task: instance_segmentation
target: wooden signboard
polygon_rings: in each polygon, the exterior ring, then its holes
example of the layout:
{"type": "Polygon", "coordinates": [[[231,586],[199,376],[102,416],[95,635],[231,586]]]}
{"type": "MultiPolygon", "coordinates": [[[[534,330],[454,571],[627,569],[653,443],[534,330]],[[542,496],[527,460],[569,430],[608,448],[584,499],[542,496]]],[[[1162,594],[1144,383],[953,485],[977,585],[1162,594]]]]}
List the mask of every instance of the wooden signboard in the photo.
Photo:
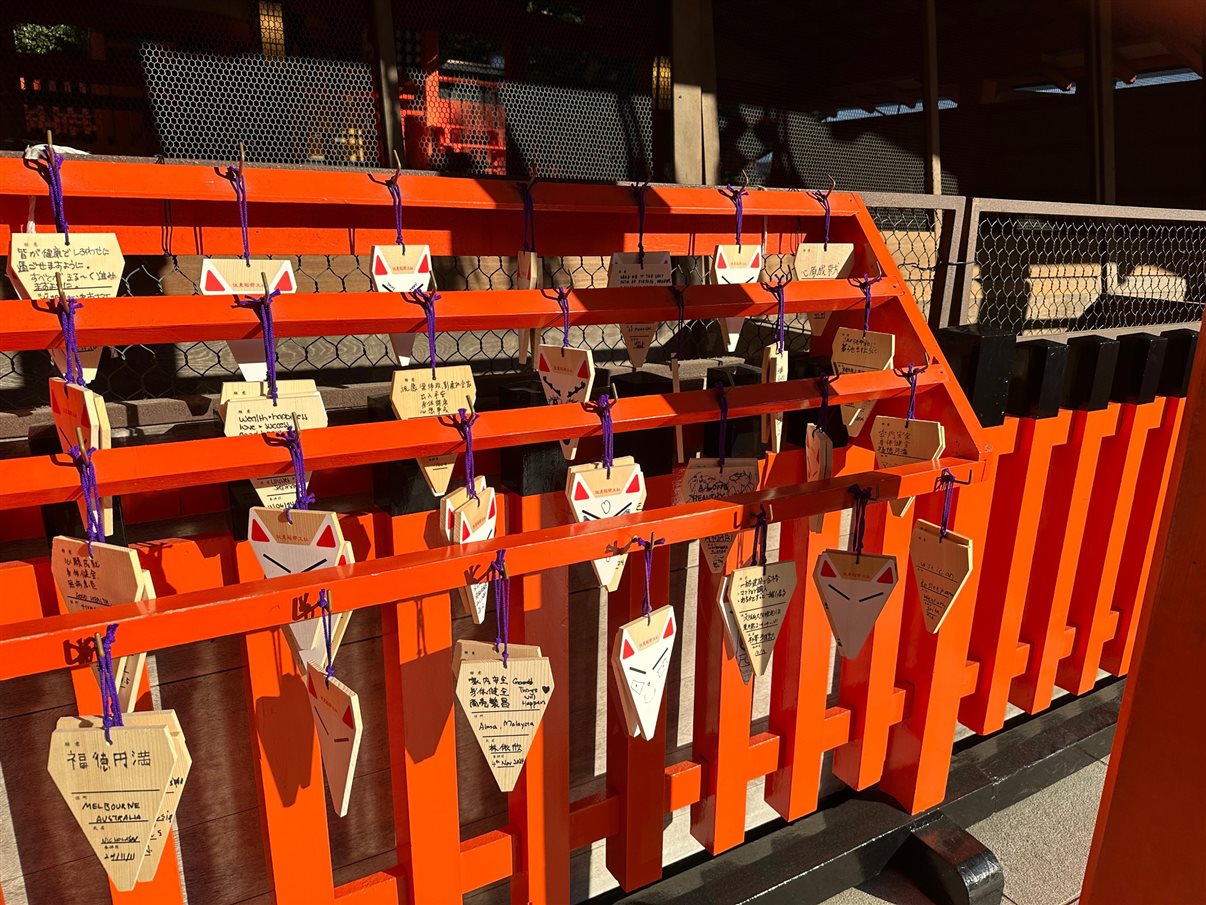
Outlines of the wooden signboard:
{"type": "Polygon", "coordinates": [[[642,616],[622,626],[616,636],[611,659],[619,690],[627,699],[630,728],[638,731],[633,733],[650,740],[655,734],[677,630],[675,614],[672,606],[664,606],[653,611],[649,617],[642,616]]]}
{"type": "MultiPolygon", "coordinates": [[[[646,251],[642,261],[639,252],[618,252],[611,255],[608,272],[608,288],[660,286],[670,286],[672,282],[672,270],[669,252],[646,251]]],[[[625,343],[631,365],[634,369],[643,366],[658,329],[658,323],[623,323],[618,326],[625,343]]]]}
{"type": "MultiPolygon", "coordinates": [[[[589,349],[567,348],[543,343],[536,348],[536,369],[547,404],[552,405],[574,403],[580,403],[588,399],[594,382],[595,370],[592,353],[589,349]]],[[[574,460],[578,446],[578,440],[574,438],[560,441],[561,450],[567,460],[574,460]]]]}
{"type": "Polygon", "coordinates": [[[852,552],[831,549],[822,552],[817,561],[813,575],[835,638],[839,653],[846,658],[857,657],[898,580],[897,564],[894,556],[864,553],[859,556],[852,552]]]}
{"type": "MultiPolygon", "coordinates": [[[[739,245],[717,245],[711,275],[714,284],[719,285],[752,283],[759,281],[763,260],[762,248],[760,244],[751,243],[739,245]]],[[[728,352],[732,352],[736,350],[744,318],[738,317],[720,318],[726,336],[728,352]]]]}
{"type": "MultiPolygon", "coordinates": [[[[679,504],[726,498],[756,491],[759,483],[759,463],[757,459],[747,458],[727,458],[722,471],[718,458],[694,458],[687,461],[685,470],[681,473],[676,489],[676,498],[679,504]]],[[[729,532],[702,538],[700,542],[700,556],[713,574],[724,573],[726,559],[737,532],[729,532]]]]}
{"type": "MultiPolygon", "coordinates": [[[[567,477],[567,496],[576,521],[583,522],[641,512],[646,498],[646,486],[640,465],[629,456],[615,459],[609,475],[601,462],[571,467],[567,477]]],[[[624,554],[603,557],[591,562],[602,586],[613,592],[618,586],[626,558],[624,554]]]]}
{"type": "MultiPolygon", "coordinates": [[[[62,233],[13,233],[11,238],[7,273],[19,297],[26,299],[59,299],[58,284],[60,276],[64,295],[78,299],[116,297],[124,270],[124,260],[115,233],[74,233],[69,244],[62,233]]],[[[86,384],[95,379],[103,346],[81,346],[78,350],[86,384]]],[[[65,374],[67,369],[65,348],[57,347],[50,351],[59,373],[65,374]]]]}
{"type": "MultiPolygon", "coordinates": [[[[893,367],[895,344],[894,334],[865,331],[856,328],[840,327],[836,330],[833,343],[832,364],[837,375],[889,369],[893,367]]],[[[841,405],[841,415],[850,437],[859,435],[873,407],[872,401],[841,405]]]]}
{"type": "Polygon", "coordinates": [[[323,670],[310,661],[306,666],[306,685],[312,714],[317,732],[321,756],[332,806],[338,816],[346,816],[363,732],[361,711],[357,694],[335,677],[328,678],[323,670]]]}
{"type": "MultiPolygon", "coordinates": [[[[493,652],[491,645],[480,645],[472,655],[458,651],[454,656],[457,662],[456,696],[501,792],[511,792],[520,774],[554,688],[554,683],[550,661],[525,645],[510,645],[505,667],[500,652],[493,652]]],[[[460,641],[457,648],[467,643],[460,641]]]]}
{"type": "Polygon", "coordinates": [[[748,654],[754,670],[759,676],[764,675],[796,584],[796,570],[794,561],[785,561],[764,566],[756,565],[735,570],[729,577],[726,589],[741,640],[748,654]]]}
{"type": "Polygon", "coordinates": [[[921,603],[924,622],[927,632],[937,632],[970,575],[973,555],[971,539],[948,530],[943,538],[940,526],[918,519],[914,524],[910,548],[910,557],[921,603]]]}
{"type": "MultiPolygon", "coordinates": [[[[787,381],[789,360],[786,349],[782,352],[778,351],[777,343],[772,343],[765,348],[763,353],[761,383],[782,382],[787,381]]],[[[783,412],[779,412],[762,416],[761,423],[762,442],[768,445],[771,451],[778,453],[781,449],[783,422],[783,412]]]]}
{"type": "Polygon", "coordinates": [[[172,779],[178,778],[177,763],[179,756],[167,724],[114,727],[110,730],[112,743],[107,742],[104,731],[91,719],[61,717],[51,737],[47,771],[117,890],[127,892],[135,887],[172,779]]]}
{"type": "MultiPolygon", "coordinates": [[[[231,295],[239,297],[263,297],[266,279],[270,291],[275,290],[283,294],[297,293],[297,284],[291,260],[252,259],[247,263],[241,258],[207,258],[202,261],[199,290],[202,295],[231,295]]],[[[265,381],[268,373],[262,338],[251,339],[228,340],[227,344],[245,380],[252,381],[265,381]]]]}
{"type": "Polygon", "coordinates": [[[725,575],[722,581],[718,596],[717,603],[724,626],[725,651],[736,660],[743,683],[748,685],[754,674],[753,666],[750,661],[749,655],[741,639],[736,617],[733,612],[728,596],[729,576],[725,575]]]}
{"type": "MultiPolygon", "coordinates": [[[[882,468],[930,462],[936,463],[945,448],[944,429],[940,422],[915,419],[908,420],[900,418],[880,415],[875,418],[871,428],[872,447],[875,453],[877,467],[882,468]]],[[[898,516],[903,515],[912,503],[912,497],[905,497],[890,501],[891,510],[898,516]]]]}
{"type": "MultiPolygon", "coordinates": [[[[805,441],[805,475],[808,482],[827,480],[831,478],[833,473],[833,448],[832,439],[817,424],[808,424],[806,428],[805,441]]],[[[810,517],[810,530],[818,534],[822,529],[825,513],[819,513],[810,517]]]]}
{"type": "MultiPolygon", "coordinates": [[[[453,543],[459,545],[490,539],[495,536],[497,517],[497,503],[494,489],[488,487],[479,493],[476,501],[471,497],[454,511],[453,543]]],[[[461,601],[463,607],[476,624],[482,624],[486,615],[489,585],[487,581],[471,582],[467,587],[453,588],[454,593],[461,601]]]]}
{"type": "MultiPolygon", "coordinates": [[[[433,271],[429,245],[377,245],[372,248],[371,274],[376,292],[409,293],[418,290],[428,291],[432,283],[433,271]]],[[[410,363],[416,334],[408,333],[390,334],[391,346],[398,364],[404,368],[410,363]]]]}
{"type": "MultiPolygon", "coordinates": [[[[516,289],[523,290],[541,289],[542,283],[542,258],[534,252],[520,251],[516,257],[517,263],[514,285],[516,289]]],[[[527,364],[530,351],[537,343],[538,330],[532,328],[519,328],[518,333],[518,360],[521,365],[527,364]]]]}
{"type": "MultiPolygon", "coordinates": [[[[476,388],[472,371],[468,365],[437,367],[433,378],[430,368],[414,369],[395,371],[391,383],[391,405],[396,416],[403,420],[420,417],[443,416],[454,414],[460,409],[471,410],[476,402],[476,388]]],[[[447,491],[458,453],[417,458],[421,472],[434,496],[442,496],[447,491]]]]}

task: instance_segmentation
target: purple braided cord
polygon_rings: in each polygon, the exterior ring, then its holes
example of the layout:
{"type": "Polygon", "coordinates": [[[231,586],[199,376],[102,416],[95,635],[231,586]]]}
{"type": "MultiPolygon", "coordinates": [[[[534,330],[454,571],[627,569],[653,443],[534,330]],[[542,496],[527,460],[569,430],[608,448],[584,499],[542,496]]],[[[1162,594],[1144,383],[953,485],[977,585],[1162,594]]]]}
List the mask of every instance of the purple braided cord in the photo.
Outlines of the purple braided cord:
{"type": "Polygon", "coordinates": [[[509,581],[505,569],[505,550],[500,549],[491,565],[494,577],[491,581],[494,591],[496,615],[496,636],[494,644],[495,653],[502,645],[502,661],[505,668],[507,664],[509,641],[509,581]]]}
{"type": "Polygon", "coordinates": [[[123,716],[112,663],[112,647],[115,641],[118,624],[114,623],[107,626],[106,633],[101,639],[100,649],[96,651],[98,673],[101,696],[102,723],[107,743],[111,743],[111,728],[123,726],[123,716]]]}
{"type": "Polygon", "coordinates": [[[234,165],[229,165],[224,178],[230,181],[236,196],[240,223],[242,242],[244,250],[243,255],[244,260],[250,267],[249,232],[246,187],[242,168],[234,165]]]}
{"type": "Polygon", "coordinates": [[[733,203],[735,210],[736,219],[735,232],[735,244],[742,246],[743,199],[746,195],[747,191],[744,187],[736,189],[729,185],[724,189],[717,189],[720,193],[733,203]]]}
{"type": "Polygon", "coordinates": [[[554,299],[562,315],[562,322],[563,335],[562,348],[568,348],[570,343],[569,339],[570,325],[570,315],[568,299],[570,290],[570,287],[565,287],[559,286],[554,288],[554,295],[550,295],[542,290],[542,294],[547,298],[554,299]]]}
{"type": "Polygon", "coordinates": [[[642,615],[651,621],[652,605],[650,596],[654,547],[665,543],[663,538],[654,538],[647,540],[638,536],[635,540],[644,552],[644,562],[645,582],[642,606],[642,615]]]}
{"type": "Polygon", "coordinates": [[[949,468],[944,468],[938,478],[938,482],[944,493],[943,508],[940,529],[940,540],[945,539],[948,532],[949,519],[953,500],[953,493],[955,485],[967,485],[971,483],[971,477],[962,481],[958,480],[949,468]]]}
{"type": "Polygon", "coordinates": [[[87,542],[91,556],[93,542],[105,542],[102,502],[91,456],[97,451],[93,448],[89,448],[85,451],[78,445],[74,445],[67,451],[79,473],[82,494],[85,506],[87,542]]]}
{"type": "Polygon", "coordinates": [[[85,383],[83,368],[80,360],[76,333],[75,312],[83,308],[83,304],[73,297],[66,297],[52,303],[54,307],[52,309],[57,316],[63,336],[66,365],[64,376],[66,382],[83,387],[85,383]]]}
{"type": "Polygon", "coordinates": [[[413,304],[417,304],[423,309],[426,319],[430,366],[433,379],[435,378],[438,361],[436,349],[436,319],[435,302],[441,299],[441,295],[436,292],[429,293],[419,288],[410,293],[402,293],[403,298],[413,304]]]}
{"type": "Polygon", "coordinates": [[[280,293],[280,289],[273,289],[267,295],[258,297],[246,297],[236,300],[236,306],[253,310],[260,322],[263,340],[269,396],[274,406],[278,403],[276,355],[272,303],[280,293]]]}
{"type": "Polygon", "coordinates": [[[603,450],[602,457],[602,463],[609,479],[614,458],[614,432],[611,409],[616,403],[605,393],[600,395],[594,406],[595,411],[601,421],[603,450]]]}
{"type": "Polygon", "coordinates": [[[454,424],[465,445],[465,478],[467,494],[476,502],[480,499],[475,487],[475,469],[473,443],[472,428],[479,416],[475,413],[469,414],[465,408],[459,408],[458,416],[454,418],[454,424]]]}
{"type": "Polygon", "coordinates": [[[760,283],[761,287],[775,298],[777,303],[776,337],[777,351],[782,354],[785,349],[785,289],[786,283],[781,277],[775,284],[765,283],[760,283]]]}
{"type": "Polygon", "coordinates": [[[918,376],[927,370],[927,366],[915,367],[911,362],[908,367],[903,369],[893,369],[896,375],[908,381],[910,388],[910,394],[905,421],[906,428],[911,421],[915,419],[915,411],[917,391],[917,382],[918,376]]]}
{"type": "Polygon", "coordinates": [[[61,154],[56,154],[48,144],[45,149],[47,165],[46,177],[53,214],[58,231],[64,235],[65,246],[70,244],[69,226],[65,216],[61,171],[64,160],[61,154]]]}
{"type": "Polygon", "coordinates": [[[727,387],[722,383],[716,386],[720,415],[718,430],[719,449],[718,454],[718,466],[722,474],[726,461],[728,414],[727,387]]]}
{"type": "Polygon", "coordinates": [[[856,562],[860,561],[863,549],[866,526],[866,509],[872,494],[872,488],[863,488],[856,484],[848,490],[855,497],[851,531],[851,537],[854,543],[856,558],[856,562]]]}
{"type": "Polygon", "coordinates": [[[330,680],[334,675],[333,658],[333,620],[331,606],[331,595],[328,589],[320,589],[319,594],[319,605],[325,644],[326,656],[326,665],[325,670],[326,684],[329,688],[330,680]]]}
{"type": "Polygon", "coordinates": [[[280,436],[280,441],[287,447],[293,468],[296,491],[294,504],[285,508],[285,513],[288,523],[292,524],[291,511],[296,510],[307,510],[315,501],[314,495],[310,493],[306,483],[304,455],[300,433],[296,428],[287,428],[280,436]]]}
{"type": "Polygon", "coordinates": [[[402,223],[402,196],[398,182],[400,174],[396,173],[387,179],[384,183],[391,197],[395,223],[396,235],[395,239],[396,245],[400,246],[405,255],[406,248],[403,236],[402,223]]]}
{"type": "Polygon", "coordinates": [[[638,263],[643,271],[645,257],[644,238],[646,207],[645,196],[651,186],[647,183],[640,183],[633,187],[638,210],[638,263]]]}
{"type": "Polygon", "coordinates": [[[872,278],[865,273],[862,278],[849,278],[849,282],[857,286],[862,292],[864,296],[864,321],[863,330],[864,334],[869,331],[870,318],[872,303],[872,296],[871,289],[873,285],[883,279],[882,275],[872,278]]]}
{"type": "Polygon", "coordinates": [[[827,250],[830,238],[831,209],[829,200],[830,190],[821,191],[817,190],[809,193],[812,197],[821,204],[824,210],[824,229],[823,248],[827,250]]]}
{"type": "Polygon", "coordinates": [[[536,239],[534,211],[534,201],[532,195],[532,191],[538,180],[533,178],[524,183],[517,183],[517,187],[521,193],[523,206],[523,238],[522,251],[527,252],[534,252],[536,239]]]}

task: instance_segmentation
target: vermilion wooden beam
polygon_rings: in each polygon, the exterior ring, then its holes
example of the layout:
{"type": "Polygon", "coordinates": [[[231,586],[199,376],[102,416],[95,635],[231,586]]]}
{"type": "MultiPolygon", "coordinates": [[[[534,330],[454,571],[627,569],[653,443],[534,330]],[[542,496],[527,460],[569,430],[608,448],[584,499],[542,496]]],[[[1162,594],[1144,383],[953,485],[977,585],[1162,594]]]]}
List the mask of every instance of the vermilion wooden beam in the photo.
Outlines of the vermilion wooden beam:
{"type": "MultiPolygon", "coordinates": [[[[260,435],[134,446],[99,451],[92,457],[101,491],[105,496],[186,487],[288,473],[292,467],[287,449],[260,435]]],[[[463,446],[456,429],[436,417],[410,420],[359,424],[303,431],[303,445],[307,466],[314,470],[458,452],[463,446]]],[[[519,442],[530,443],[601,434],[599,418],[577,404],[481,413],[474,430],[475,449],[493,449],[519,442]]],[[[65,455],[0,460],[0,510],[77,499],[81,493],[77,471],[65,455]]],[[[614,429],[621,432],[716,420],[719,416],[715,393],[705,390],[621,399],[613,409],[614,429]]],[[[804,380],[735,388],[728,394],[730,418],[817,407],[820,400],[815,381],[804,380]]],[[[832,403],[907,395],[907,384],[888,371],[843,376],[831,390],[832,403]]],[[[919,388],[946,393],[938,384],[947,378],[944,369],[932,366],[918,381],[919,388]]],[[[948,440],[948,451],[954,456],[976,456],[975,449],[960,449],[948,440]]]]}
{"type": "MultiPolygon", "coordinates": [[[[254,312],[234,306],[232,296],[217,296],[156,296],[85,300],[76,316],[76,335],[81,345],[147,344],[257,338],[263,334],[254,312]]],[[[344,292],[283,294],[273,302],[273,327],[278,338],[403,332],[426,333],[426,320],[422,308],[396,293],[344,292]]],[[[441,291],[436,306],[438,332],[562,327],[563,318],[556,302],[538,290],[476,291],[441,291]]],[[[673,293],[667,287],[574,290],[568,295],[570,323],[578,326],[633,322],[676,321],[678,314],[673,293]]],[[[775,317],[778,302],[757,284],[688,287],[684,291],[684,312],[687,319],[730,317],[775,317]]],[[[15,301],[4,302],[4,316],[0,321],[0,350],[13,351],[62,347],[63,341],[57,318],[43,301],[15,301]]],[[[865,300],[858,287],[826,281],[793,281],[785,286],[785,310],[789,313],[854,309],[861,311],[865,300]]],[[[898,284],[881,282],[872,290],[873,307],[899,297],[898,284]]]]}

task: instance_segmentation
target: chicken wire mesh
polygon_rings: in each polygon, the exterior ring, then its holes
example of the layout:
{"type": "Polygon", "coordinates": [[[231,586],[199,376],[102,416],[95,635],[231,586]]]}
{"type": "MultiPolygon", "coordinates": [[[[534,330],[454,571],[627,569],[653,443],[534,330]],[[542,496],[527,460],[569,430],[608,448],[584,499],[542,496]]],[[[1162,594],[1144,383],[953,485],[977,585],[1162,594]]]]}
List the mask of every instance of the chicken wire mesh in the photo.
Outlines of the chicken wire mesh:
{"type": "Polygon", "coordinates": [[[999,330],[1028,335],[1148,327],[1201,321],[1206,295],[1206,222],[1038,214],[1014,212],[981,212],[976,231],[975,261],[971,269],[965,321],[999,330]]]}

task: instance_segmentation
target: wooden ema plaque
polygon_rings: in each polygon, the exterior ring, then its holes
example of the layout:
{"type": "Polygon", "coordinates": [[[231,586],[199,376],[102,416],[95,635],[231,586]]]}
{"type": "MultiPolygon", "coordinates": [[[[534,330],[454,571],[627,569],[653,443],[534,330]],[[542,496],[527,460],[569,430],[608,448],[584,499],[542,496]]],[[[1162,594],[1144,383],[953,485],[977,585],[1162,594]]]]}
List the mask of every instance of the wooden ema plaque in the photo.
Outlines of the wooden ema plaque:
{"type": "MultiPolygon", "coordinates": [[[[325,669],[326,662],[325,637],[320,610],[316,605],[308,617],[285,625],[285,636],[302,671],[311,661],[325,669]]],[[[337,654],[350,622],[353,611],[332,613],[331,624],[332,633],[331,650],[332,661],[337,654]]],[[[336,566],[351,565],[355,562],[351,543],[345,540],[336,559],[336,566]]]]}
{"type": "Polygon", "coordinates": [[[972,540],[948,530],[943,538],[940,526],[918,518],[914,524],[910,547],[910,557],[921,603],[923,619],[927,632],[937,633],[970,574],[973,560],[972,540]]]}
{"type": "MultiPolygon", "coordinates": [[[[669,251],[646,251],[642,261],[638,252],[617,252],[611,256],[608,271],[608,288],[663,286],[670,286],[672,282],[672,269],[669,251]]],[[[620,323],[618,327],[625,343],[631,365],[635,369],[643,366],[658,329],[658,323],[620,323]]]]}
{"type": "MultiPolygon", "coordinates": [[[[454,531],[455,523],[455,511],[467,502],[470,498],[467,488],[462,485],[455,488],[440,498],[439,506],[441,530],[447,542],[452,543],[455,535],[454,531]]],[[[485,476],[476,475],[474,485],[475,489],[479,496],[485,491],[487,485],[485,476]]]]}
{"type": "MultiPolygon", "coordinates": [[[[763,350],[761,383],[782,382],[787,381],[789,361],[786,349],[782,352],[778,351],[777,343],[772,343],[763,350]]],[[[778,412],[768,415],[763,415],[761,421],[761,441],[777,454],[781,449],[783,422],[783,412],[778,412]]]]}
{"type": "MultiPolygon", "coordinates": [[[[536,369],[546,401],[550,405],[580,403],[589,398],[596,372],[591,351],[587,349],[567,348],[543,343],[536,348],[536,369]]],[[[578,440],[575,438],[560,440],[561,449],[566,459],[572,461],[576,455],[578,440]]]]}
{"type": "Polygon", "coordinates": [[[851,552],[830,549],[822,552],[814,569],[813,576],[840,653],[845,658],[857,657],[898,580],[897,564],[894,556],[864,553],[859,556],[851,552]]]}
{"type": "Polygon", "coordinates": [[[796,584],[795,562],[787,561],[762,566],[758,565],[737,569],[730,575],[726,585],[729,602],[741,640],[757,675],[764,675],[796,584]]]}
{"type": "MultiPolygon", "coordinates": [[[[208,257],[202,261],[199,290],[202,295],[231,295],[241,297],[263,297],[266,279],[269,289],[284,294],[297,293],[297,284],[291,260],[252,259],[247,263],[241,258],[220,259],[208,257]]],[[[252,381],[265,381],[267,376],[267,366],[262,338],[250,339],[228,340],[227,344],[245,380],[252,381]]]]}
{"type": "MultiPolygon", "coordinates": [[[[520,251],[516,257],[516,273],[513,288],[520,290],[540,289],[542,285],[542,258],[534,252],[520,251]]],[[[527,365],[531,349],[537,345],[538,330],[531,328],[521,328],[517,331],[518,337],[518,360],[521,365],[527,365]]]]}
{"type": "MultiPolygon", "coordinates": [[[[757,491],[759,483],[759,463],[757,459],[745,458],[727,458],[722,471],[718,458],[695,458],[689,460],[679,478],[676,490],[676,498],[680,504],[720,499],[757,491]]],[[[700,539],[700,556],[713,574],[723,573],[729,551],[737,532],[729,532],[700,539]]]]}
{"type": "MultiPolygon", "coordinates": [[[[576,522],[583,522],[625,515],[641,511],[646,498],[646,487],[641,468],[631,457],[622,457],[615,460],[609,474],[601,462],[571,467],[567,477],[567,496],[576,522]]],[[[611,591],[617,590],[627,555],[620,553],[593,560],[592,564],[601,585],[611,591]]]]}
{"type": "MultiPolygon", "coordinates": [[[[99,450],[111,448],[111,429],[104,398],[89,389],[68,383],[63,378],[51,378],[49,382],[49,394],[52,414],[62,451],[67,454],[71,447],[78,444],[77,428],[82,432],[84,440],[90,448],[99,450]]],[[[102,497],[101,502],[102,527],[106,536],[111,535],[114,530],[112,497],[102,497]]],[[[88,515],[85,502],[82,496],[76,501],[82,525],[88,525],[88,515]]]]}
{"type": "Polygon", "coordinates": [[[59,720],[51,736],[48,767],[51,777],[116,889],[127,893],[136,885],[172,780],[178,778],[177,763],[180,757],[167,723],[113,727],[110,731],[112,742],[107,742],[98,720],[66,716],[59,720]]]}
{"type": "MultiPolygon", "coordinates": [[[[490,642],[482,642],[462,639],[457,641],[454,647],[451,668],[454,679],[459,677],[461,663],[485,659],[501,661],[501,646],[498,651],[494,650],[494,645],[490,642]]],[[[543,657],[541,649],[538,645],[517,644],[513,643],[508,646],[508,661],[513,658],[543,657]]]]}
{"type": "MultiPolygon", "coordinates": [[[[472,371],[468,365],[436,367],[434,378],[430,368],[401,370],[394,372],[391,384],[391,404],[396,417],[402,420],[421,417],[449,416],[461,409],[472,410],[476,401],[476,388],[472,371]]],[[[439,497],[447,491],[458,453],[417,458],[418,465],[433,495],[439,497]]]]}
{"type": "MultiPolygon", "coordinates": [[[[805,441],[805,477],[807,482],[829,480],[833,473],[833,447],[832,440],[825,431],[815,424],[808,424],[806,428],[805,441]]],[[[814,533],[819,533],[822,529],[825,513],[810,515],[810,530],[814,533]]]]}
{"type": "Polygon", "coordinates": [[[357,694],[335,677],[327,677],[324,670],[311,661],[306,663],[306,687],[313,717],[332,806],[339,817],[346,816],[363,732],[361,711],[357,694]]]}
{"type": "MultiPolygon", "coordinates": [[[[801,242],[797,247],[794,258],[794,267],[795,279],[799,281],[845,279],[852,274],[854,263],[854,243],[815,243],[801,242]]],[[[824,331],[830,312],[808,312],[807,316],[812,334],[817,336],[824,331]]]]}
{"type": "MultiPolygon", "coordinates": [[[[945,448],[944,428],[940,422],[914,419],[909,420],[883,415],[874,418],[870,436],[875,454],[877,467],[882,468],[930,462],[935,464],[945,448]]],[[[892,511],[898,516],[903,515],[912,503],[912,496],[889,501],[892,511]]]]}
{"type": "MultiPolygon", "coordinates": [[[[492,539],[495,535],[497,519],[496,495],[494,489],[488,487],[479,492],[477,501],[470,497],[461,505],[453,511],[453,531],[450,539],[453,544],[459,545],[492,539]]],[[[485,618],[488,599],[489,582],[484,581],[470,581],[467,586],[452,589],[460,600],[463,607],[476,624],[482,624],[485,618]]],[[[466,579],[471,579],[472,575],[466,574],[466,579]]]]}
{"type": "Polygon", "coordinates": [[[718,608],[720,612],[724,627],[724,644],[727,655],[735,658],[743,683],[748,685],[753,676],[754,672],[748,653],[741,639],[739,628],[728,597],[729,576],[725,575],[722,581],[717,600],[718,608]]]}
{"type": "MultiPolygon", "coordinates": [[[[837,375],[889,369],[893,367],[895,344],[895,335],[846,327],[839,327],[835,332],[832,355],[832,364],[837,375]]],[[[850,436],[858,436],[862,429],[873,407],[873,402],[865,401],[860,403],[842,404],[841,416],[850,436]]]]}
{"type": "MultiPolygon", "coordinates": [[[[744,284],[757,282],[760,276],[763,260],[762,248],[760,244],[750,243],[739,245],[718,245],[715,252],[711,277],[714,285],[744,284]]],[[[727,317],[719,319],[725,334],[728,352],[735,352],[745,318],[739,317],[727,317]]]]}
{"type": "Polygon", "coordinates": [[[540,655],[540,649],[525,645],[510,645],[505,667],[501,652],[494,652],[491,645],[478,643],[472,653],[461,648],[470,642],[458,641],[455,654],[456,696],[500,790],[511,793],[520,774],[554,688],[550,660],[540,655]]]}
{"type": "MultiPolygon", "coordinates": [[[[433,271],[429,245],[378,245],[372,247],[371,274],[376,292],[408,293],[420,290],[427,291],[432,283],[433,271]]],[[[397,363],[405,368],[412,358],[416,334],[410,333],[390,334],[390,341],[397,363]]]]}
{"type": "MultiPolygon", "coordinates": [[[[13,233],[11,238],[7,273],[19,297],[25,299],[59,299],[58,283],[61,276],[63,295],[79,299],[116,297],[126,262],[114,233],[75,233],[68,245],[62,233],[13,233]]],[[[104,346],[81,346],[78,350],[86,384],[94,381],[104,346]]],[[[65,348],[57,347],[50,350],[52,358],[60,373],[65,374],[67,370],[65,348]]]]}
{"type": "Polygon", "coordinates": [[[676,619],[673,608],[667,605],[653,611],[648,617],[642,616],[622,626],[616,635],[611,660],[629,730],[634,737],[652,738],[655,733],[677,631],[676,619]]]}

